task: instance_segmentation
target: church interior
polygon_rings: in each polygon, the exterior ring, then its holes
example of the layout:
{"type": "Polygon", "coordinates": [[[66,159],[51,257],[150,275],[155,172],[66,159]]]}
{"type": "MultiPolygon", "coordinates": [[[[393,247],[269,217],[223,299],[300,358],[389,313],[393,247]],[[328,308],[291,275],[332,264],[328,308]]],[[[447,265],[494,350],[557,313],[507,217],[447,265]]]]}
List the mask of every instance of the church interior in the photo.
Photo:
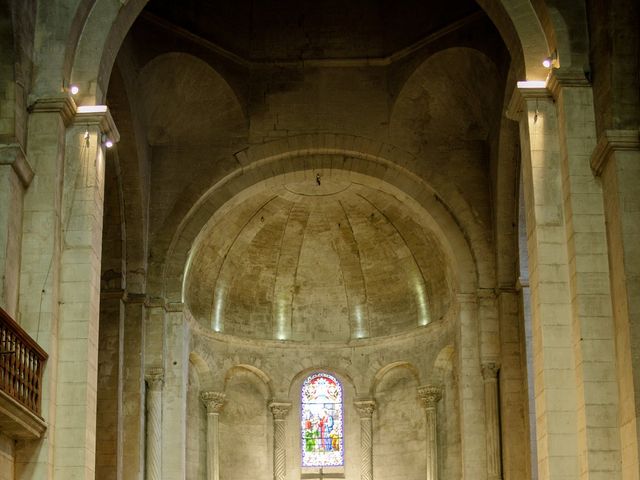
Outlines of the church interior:
{"type": "Polygon", "coordinates": [[[635,0],[234,0],[0,0],[0,480],[317,480],[640,480],[640,4],[635,0]]]}

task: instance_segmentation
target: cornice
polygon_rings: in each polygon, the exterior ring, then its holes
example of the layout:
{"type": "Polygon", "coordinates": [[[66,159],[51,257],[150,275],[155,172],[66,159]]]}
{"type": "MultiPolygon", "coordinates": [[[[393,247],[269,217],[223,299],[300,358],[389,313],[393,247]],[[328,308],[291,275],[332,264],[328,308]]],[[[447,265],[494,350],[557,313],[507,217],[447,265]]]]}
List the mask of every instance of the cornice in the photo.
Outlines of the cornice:
{"type": "Polygon", "coordinates": [[[640,151],[640,130],[605,130],[601,135],[592,155],[590,161],[592,170],[596,176],[600,176],[604,170],[612,154],[618,151],[640,151]]]}
{"type": "Polygon", "coordinates": [[[66,127],[73,121],[78,108],[74,100],[70,94],[60,94],[60,95],[48,97],[41,97],[35,100],[28,108],[29,113],[59,113],[66,127]]]}
{"type": "Polygon", "coordinates": [[[0,145],[0,165],[11,165],[14,171],[25,188],[29,186],[34,176],[34,172],[28,160],[25,152],[21,144],[17,143],[0,145]]]}
{"type": "Polygon", "coordinates": [[[94,125],[98,127],[102,133],[106,135],[115,143],[119,142],[120,135],[108,107],[105,105],[95,105],[91,106],[78,106],[73,121],[75,125],[94,125]]]}

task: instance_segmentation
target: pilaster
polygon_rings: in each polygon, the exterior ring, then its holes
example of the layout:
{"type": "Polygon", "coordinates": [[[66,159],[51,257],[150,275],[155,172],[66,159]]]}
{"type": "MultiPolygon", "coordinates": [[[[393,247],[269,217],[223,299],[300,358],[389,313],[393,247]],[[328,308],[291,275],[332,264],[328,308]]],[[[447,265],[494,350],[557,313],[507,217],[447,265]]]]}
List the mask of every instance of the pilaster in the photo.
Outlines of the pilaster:
{"type": "Polygon", "coordinates": [[[602,133],[593,152],[590,163],[594,173],[600,177],[602,185],[610,277],[610,289],[612,298],[616,353],[616,371],[618,382],[620,445],[622,472],[622,478],[626,480],[640,480],[640,427],[639,423],[640,407],[640,358],[632,353],[640,350],[640,256],[637,252],[640,244],[640,167],[640,130],[607,130],[602,133]]]}

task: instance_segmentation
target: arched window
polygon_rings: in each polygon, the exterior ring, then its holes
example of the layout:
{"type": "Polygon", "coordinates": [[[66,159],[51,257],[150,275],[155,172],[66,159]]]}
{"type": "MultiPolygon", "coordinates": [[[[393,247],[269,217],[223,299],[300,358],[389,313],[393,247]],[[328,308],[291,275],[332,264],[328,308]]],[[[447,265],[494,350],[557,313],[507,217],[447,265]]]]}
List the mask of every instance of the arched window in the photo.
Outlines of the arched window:
{"type": "Polygon", "coordinates": [[[332,375],[325,373],[315,373],[306,378],[301,388],[301,427],[302,467],[309,467],[344,466],[343,407],[342,388],[338,380],[332,375]]]}

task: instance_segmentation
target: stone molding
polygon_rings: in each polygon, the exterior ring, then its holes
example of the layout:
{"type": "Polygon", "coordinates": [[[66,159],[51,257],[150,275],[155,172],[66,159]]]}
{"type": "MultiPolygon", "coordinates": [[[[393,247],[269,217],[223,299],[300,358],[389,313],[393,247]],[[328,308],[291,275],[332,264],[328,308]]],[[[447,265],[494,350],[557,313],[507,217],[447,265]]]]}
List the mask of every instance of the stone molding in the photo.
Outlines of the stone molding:
{"type": "Polygon", "coordinates": [[[158,391],[162,389],[164,382],[164,368],[149,368],[145,374],[145,380],[148,385],[150,390],[154,391],[158,391]]]}
{"type": "Polygon", "coordinates": [[[418,387],[418,395],[422,403],[425,408],[435,408],[438,402],[442,397],[442,387],[434,385],[426,385],[418,387]]]}
{"type": "Polygon", "coordinates": [[[558,98],[563,88],[591,88],[591,84],[584,75],[584,72],[575,70],[553,69],[547,81],[547,87],[551,93],[554,99],[558,98]]]}
{"type": "Polygon", "coordinates": [[[552,94],[545,84],[545,86],[526,87],[518,85],[514,90],[507,108],[506,113],[507,118],[516,121],[520,121],[527,111],[526,104],[527,101],[532,100],[553,101],[553,97],[552,94]]]}
{"type": "Polygon", "coordinates": [[[31,182],[34,176],[34,171],[28,160],[25,152],[22,146],[18,143],[13,143],[9,144],[0,145],[0,165],[11,165],[11,166],[24,187],[27,188],[31,182]]]}
{"type": "Polygon", "coordinates": [[[606,130],[601,134],[590,161],[592,171],[596,176],[600,176],[604,170],[611,156],[618,151],[640,151],[640,130],[606,130]]]}
{"type": "Polygon", "coordinates": [[[290,402],[277,402],[276,401],[269,403],[268,407],[271,411],[275,420],[284,420],[288,415],[291,409],[292,405],[290,402]]]}
{"type": "Polygon", "coordinates": [[[76,103],[69,93],[61,96],[43,97],[36,99],[27,109],[29,113],[59,113],[63,120],[65,126],[68,126],[73,120],[77,111],[76,103]]]}
{"type": "Polygon", "coordinates": [[[358,401],[354,401],[354,405],[361,419],[366,418],[371,418],[373,413],[376,408],[376,404],[375,400],[362,400],[358,401]]]}
{"type": "Polygon", "coordinates": [[[100,130],[100,132],[106,135],[115,143],[119,142],[120,135],[109,109],[106,105],[96,105],[92,106],[78,106],[73,121],[74,125],[79,126],[85,125],[88,126],[97,126],[100,130]]]}
{"type": "Polygon", "coordinates": [[[223,407],[226,399],[226,395],[222,392],[210,391],[201,392],[200,397],[206,408],[208,414],[219,414],[223,407]]]}

